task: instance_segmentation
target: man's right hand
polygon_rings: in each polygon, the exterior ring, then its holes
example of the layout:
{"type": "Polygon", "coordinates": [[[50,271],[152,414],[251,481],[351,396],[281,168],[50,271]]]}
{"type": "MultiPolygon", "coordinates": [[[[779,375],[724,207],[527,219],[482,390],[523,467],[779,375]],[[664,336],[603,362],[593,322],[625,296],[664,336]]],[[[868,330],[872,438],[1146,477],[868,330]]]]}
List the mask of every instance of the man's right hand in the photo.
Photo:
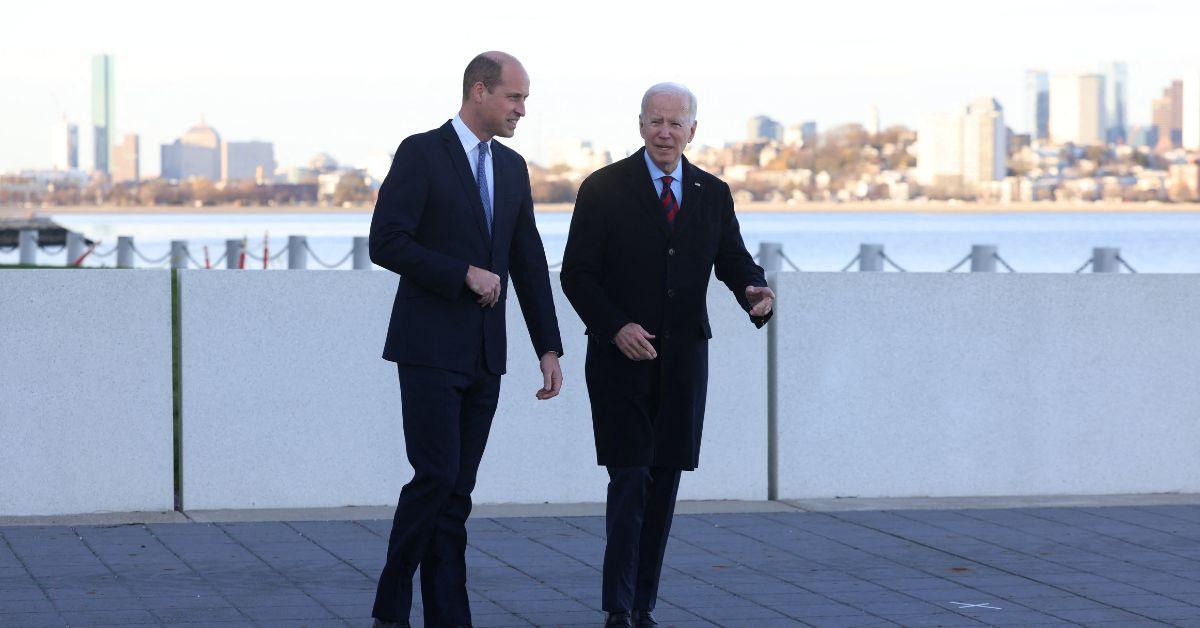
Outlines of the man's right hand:
{"type": "Polygon", "coordinates": [[[656,337],[636,323],[628,323],[618,331],[612,340],[625,356],[632,360],[638,361],[655,359],[658,355],[650,341],[656,337]]]}
{"type": "Polygon", "coordinates": [[[468,288],[478,296],[477,302],[482,306],[491,307],[498,302],[501,292],[501,284],[499,276],[487,270],[473,266],[469,266],[465,282],[468,288]]]}

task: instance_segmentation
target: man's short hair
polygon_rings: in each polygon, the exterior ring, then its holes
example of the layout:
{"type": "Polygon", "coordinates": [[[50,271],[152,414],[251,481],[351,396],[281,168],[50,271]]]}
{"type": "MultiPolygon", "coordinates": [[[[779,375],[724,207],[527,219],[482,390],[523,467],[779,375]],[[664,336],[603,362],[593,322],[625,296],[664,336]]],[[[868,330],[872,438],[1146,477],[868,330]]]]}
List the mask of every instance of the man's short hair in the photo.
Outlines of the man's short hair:
{"type": "Polygon", "coordinates": [[[683,96],[687,99],[690,119],[691,123],[696,121],[698,104],[695,95],[685,86],[681,84],[670,82],[665,82],[653,85],[644,94],[641,105],[641,110],[639,114],[639,119],[644,117],[648,105],[652,97],[656,95],[662,94],[683,96]]]}
{"type": "Polygon", "coordinates": [[[465,101],[469,98],[471,90],[476,83],[482,82],[488,92],[492,93],[495,87],[500,83],[503,63],[488,53],[481,53],[472,59],[464,71],[463,90],[463,100],[465,101]]]}

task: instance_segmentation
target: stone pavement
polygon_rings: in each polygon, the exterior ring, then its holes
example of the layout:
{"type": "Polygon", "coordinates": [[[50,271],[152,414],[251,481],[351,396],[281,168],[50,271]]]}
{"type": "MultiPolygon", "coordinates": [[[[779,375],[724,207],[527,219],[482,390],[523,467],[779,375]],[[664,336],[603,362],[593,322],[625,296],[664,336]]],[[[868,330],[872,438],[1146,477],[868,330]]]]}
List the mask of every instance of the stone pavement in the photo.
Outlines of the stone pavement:
{"type": "MultiPolygon", "coordinates": [[[[657,617],[664,626],[1142,626],[1200,626],[1200,504],[1099,507],[1025,507],[992,509],[752,512],[678,515],[668,550],[657,617]]],[[[0,526],[0,626],[168,625],[241,626],[370,626],[369,613],[390,521],[376,520],[0,526]]],[[[599,575],[603,544],[603,519],[595,516],[481,517],[470,522],[470,583],[475,626],[600,626],[599,575]]]]}

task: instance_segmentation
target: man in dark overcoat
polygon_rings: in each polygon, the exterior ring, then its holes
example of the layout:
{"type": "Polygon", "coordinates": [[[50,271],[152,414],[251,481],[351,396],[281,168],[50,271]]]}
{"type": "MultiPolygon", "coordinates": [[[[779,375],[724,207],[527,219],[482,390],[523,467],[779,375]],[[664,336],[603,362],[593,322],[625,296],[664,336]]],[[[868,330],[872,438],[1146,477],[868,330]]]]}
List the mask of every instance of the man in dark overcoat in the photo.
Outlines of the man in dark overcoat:
{"type": "Polygon", "coordinates": [[[656,626],[652,615],[681,472],[698,466],[707,387],[709,323],[705,296],[713,270],[759,328],[771,317],[774,295],[743,242],[728,185],[690,163],[681,155],[696,131],[696,99],[686,87],[666,82],[651,87],[644,96],[638,125],[646,147],[588,177],[581,186],[573,213],[561,274],[563,291],[585,324],[589,338],[585,368],[598,461],[609,473],[606,519],[607,537],[602,579],[602,603],[607,626],[656,626]]]}

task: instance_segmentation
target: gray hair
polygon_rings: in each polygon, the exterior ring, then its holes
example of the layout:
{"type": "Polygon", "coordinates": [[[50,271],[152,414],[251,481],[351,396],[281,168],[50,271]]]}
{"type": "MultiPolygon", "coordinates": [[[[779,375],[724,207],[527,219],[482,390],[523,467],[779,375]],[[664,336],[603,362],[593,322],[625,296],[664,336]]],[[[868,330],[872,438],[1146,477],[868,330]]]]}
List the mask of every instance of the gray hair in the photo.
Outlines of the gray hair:
{"type": "Polygon", "coordinates": [[[695,95],[685,86],[679,83],[667,82],[652,85],[645,93],[642,100],[640,118],[644,117],[651,98],[657,95],[669,95],[682,96],[686,98],[688,102],[689,118],[690,122],[696,122],[698,104],[695,95]]]}

